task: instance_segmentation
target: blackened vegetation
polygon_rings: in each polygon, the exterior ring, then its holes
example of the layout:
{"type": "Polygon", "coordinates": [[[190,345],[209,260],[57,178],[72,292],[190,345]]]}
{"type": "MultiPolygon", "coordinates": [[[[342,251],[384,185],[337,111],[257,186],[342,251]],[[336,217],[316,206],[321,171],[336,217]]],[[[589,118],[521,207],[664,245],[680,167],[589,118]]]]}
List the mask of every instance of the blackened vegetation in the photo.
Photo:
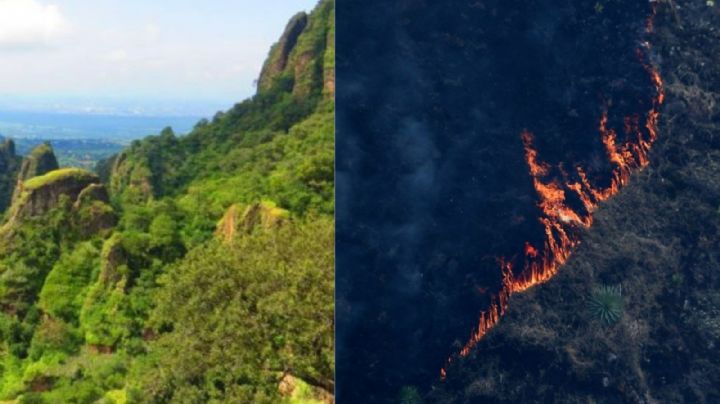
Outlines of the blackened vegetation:
{"type": "Polygon", "coordinates": [[[467,359],[457,362],[442,382],[426,397],[429,402],[516,402],[709,403],[720,402],[720,174],[720,109],[717,104],[720,96],[720,9],[699,0],[693,0],[676,7],[673,1],[660,3],[652,43],[666,84],[667,100],[661,114],[658,140],[650,154],[650,166],[632,177],[631,184],[598,210],[595,223],[584,237],[584,243],[554,279],[541,287],[513,297],[508,314],[467,359]],[[593,289],[603,284],[621,284],[625,311],[615,325],[604,325],[583,308],[593,289]]]}
{"type": "MultiPolygon", "coordinates": [[[[591,180],[606,187],[610,168],[598,130],[601,113],[608,109],[609,125],[622,134],[623,118],[649,111],[653,86],[638,55],[651,5],[645,1],[468,1],[431,2],[410,0],[391,4],[383,2],[339,6],[338,103],[338,356],[339,400],[351,402],[393,401],[403,386],[416,385],[422,390],[436,379],[445,359],[465,343],[480,311],[487,308],[489,297],[500,288],[501,271],[496,258],[521,255],[525,240],[540,243],[544,236],[538,221],[537,199],[525,162],[520,133],[526,128],[534,132],[542,160],[570,168],[583,163],[591,180]]],[[[544,357],[506,358],[518,365],[528,360],[543,363],[544,357]]]]}

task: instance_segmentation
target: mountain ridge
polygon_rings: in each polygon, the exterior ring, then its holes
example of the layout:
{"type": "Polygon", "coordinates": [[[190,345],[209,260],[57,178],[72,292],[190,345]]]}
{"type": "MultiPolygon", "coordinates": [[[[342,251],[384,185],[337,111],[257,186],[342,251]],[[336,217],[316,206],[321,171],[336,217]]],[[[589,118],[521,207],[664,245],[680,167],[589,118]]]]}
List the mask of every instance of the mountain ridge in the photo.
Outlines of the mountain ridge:
{"type": "Polygon", "coordinates": [[[278,77],[265,76],[265,84],[254,96],[209,119],[201,120],[188,135],[178,136],[168,127],[159,134],[135,141],[121,153],[97,165],[97,175],[84,170],[59,168],[51,146],[42,144],[20,162],[10,140],[3,147],[0,160],[8,205],[0,245],[0,350],[5,352],[0,369],[0,399],[39,402],[175,402],[179,400],[253,402],[272,402],[291,398],[311,403],[332,399],[334,358],[332,338],[333,296],[333,213],[334,198],[333,95],[326,82],[335,76],[327,57],[333,53],[334,1],[322,0],[309,15],[293,46],[288,46],[288,59],[278,77]]]}

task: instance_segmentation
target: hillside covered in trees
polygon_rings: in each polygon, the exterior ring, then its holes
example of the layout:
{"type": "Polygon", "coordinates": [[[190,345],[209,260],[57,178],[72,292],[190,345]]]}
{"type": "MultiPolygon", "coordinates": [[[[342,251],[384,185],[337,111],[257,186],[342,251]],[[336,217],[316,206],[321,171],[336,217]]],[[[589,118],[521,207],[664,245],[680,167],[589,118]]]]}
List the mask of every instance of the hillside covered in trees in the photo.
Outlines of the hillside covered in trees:
{"type": "Polygon", "coordinates": [[[310,14],[301,13],[292,18],[278,43],[272,47],[259,79],[257,95],[198,123],[192,132],[178,138],[169,127],[157,135],[134,142],[119,154],[98,164],[96,172],[59,167],[51,146],[43,143],[26,156],[19,156],[11,139],[0,145],[0,288],[0,399],[27,402],[123,403],[128,402],[309,402],[330,399],[334,388],[333,314],[334,218],[334,1],[322,0],[310,14]]]}

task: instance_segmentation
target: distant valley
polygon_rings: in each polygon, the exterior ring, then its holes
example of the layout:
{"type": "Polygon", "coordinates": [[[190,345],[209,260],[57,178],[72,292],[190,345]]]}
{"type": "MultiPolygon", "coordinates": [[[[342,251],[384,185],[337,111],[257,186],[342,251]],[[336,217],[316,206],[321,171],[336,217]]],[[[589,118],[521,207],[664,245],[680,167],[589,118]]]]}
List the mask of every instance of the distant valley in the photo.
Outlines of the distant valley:
{"type": "Polygon", "coordinates": [[[56,139],[34,138],[14,138],[16,143],[17,151],[20,155],[27,155],[34,147],[43,142],[48,141],[53,145],[60,167],[71,167],[84,168],[90,170],[94,169],[98,161],[105,159],[119,152],[129,144],[130,140],[116,139],[105,140],[103,139],[56,139]]]}
{"type": "Polygon", "coordinates": [[[0,138],[11,138],[15,140],[18,153],[25,156],[37,144],[47,141],[52,143],[60,165],[64,167],[75,167],[92,169],[98,161],[107,158],[120,151],[133,140],[142,138],[148,135],[158,133],[165,127],[171,126],[178,135],[188,133],[201,118],[193,116],[147,116],[47,113],[38,112],[0,111],[0,138]]]}

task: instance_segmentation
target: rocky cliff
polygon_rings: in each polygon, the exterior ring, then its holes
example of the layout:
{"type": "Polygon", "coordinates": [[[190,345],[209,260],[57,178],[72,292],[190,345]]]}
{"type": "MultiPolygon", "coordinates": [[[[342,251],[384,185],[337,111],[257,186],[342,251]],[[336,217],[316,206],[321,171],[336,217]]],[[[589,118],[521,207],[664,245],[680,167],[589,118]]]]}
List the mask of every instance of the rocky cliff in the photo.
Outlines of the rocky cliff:
{"type": "Polygon", "coordinates": [[[16,153],[15,148],[15,143],[10,139],[5,139],[0,146],[0,213],[4,212],[10,204],[14,187],[16,183],[17,173],[20,165],[21,159],[16,153]]]}
{"type": "Polygon", "coordinates": [[[66,168],[51,171],[43,175],[33,177],[25,181],[19,181],[15,193],[15,197],[9,211],[9,219],[2,229],[4,233],[12,232],[13,228],[18,226],[28,219],[40,217],[58,208],[65,208],[72,209],[78,216],[77,224],[82,233],[94,234],[112,227],[115,221],[105,188],[101,183],[97,175],[81,169],[66,168]]]}
{"type": "Polygon", "coordinates": [[[18,181],[25,181],[37,176],[40,176],[54,170],[58,169],[59,165],[51,145],[48,143],[43,143],[32,150],[28,156],[24,158],[18,175],[18,181]]]}
{"type": "Polygon", "coordinates": [[[310,95],[315,89],[322,88],[326,94],[334,94],[334,2],[325,1],[310,15],[300,13],[293,17],[287,25],[281,38],[272,48],[262,70],[258,83],[258,92],[262,93],[278,87],[290,90],[296,97],[304,97],[310,95]]]}
{"type": "MultiPolygon", "coordinates": [[[[319,112],[325,114],[322,119],[326,119],[333,105],[335,84],[334,47],[334,0],[324,0],[310,14],[299,13],[290,20],[281,38],[272,48],[264,64],[258,83],[258,91],[254,97],[237,104],[228,111],[218,112],[212,120],[202,119],[190,134],[182,137],[175,136],[171,128],[166,128],[161,134],[137,141],[117,156],[100,164],[102,176],[107,177],[111,196],[115,198],[138,201],[179,193],[202,172],[218,170],[210,162],[233,150],[248,149],[271,141],[279,135],[288,134],[293,127],[319,112]]],[[[226,161],[224,169],[231,170],[235,168],[236,161],[226,161]]]]}
{"type": "Polygon", "coordinates": [[[229,242],[241,235],[249,233],[258,228],[265,229],[270,229],[275,228],[281,225],[289,219],[290,215],[288,211],[277,207],[274,203],[268,202],[261,202],[250,205],[244,209],[239,205],[235,204],[230,207],[217,225],[215,236],[227,242],[229,242]]]}
{"type": "Polygon", "coordinates": [[[269,55],[264,65],[258,80],[258,91],[267,90],[273,85],[273,81],[285,70],[292,51],[296,46],[299,36],[307,26],[308,22],[308,15],[302,11],[290,19],[279,41],[272,47],[269,55]]]}
{"type": "Polygon", "coordinates": [[[51,145],[48,143],[44,143],[34,148],[28,155],[23,158],[19,171],[18,171],[13,194],[13,201],[20,196],[24,182],[32,178],[43,175],[51,171],[60,168],[51,145]]]}

